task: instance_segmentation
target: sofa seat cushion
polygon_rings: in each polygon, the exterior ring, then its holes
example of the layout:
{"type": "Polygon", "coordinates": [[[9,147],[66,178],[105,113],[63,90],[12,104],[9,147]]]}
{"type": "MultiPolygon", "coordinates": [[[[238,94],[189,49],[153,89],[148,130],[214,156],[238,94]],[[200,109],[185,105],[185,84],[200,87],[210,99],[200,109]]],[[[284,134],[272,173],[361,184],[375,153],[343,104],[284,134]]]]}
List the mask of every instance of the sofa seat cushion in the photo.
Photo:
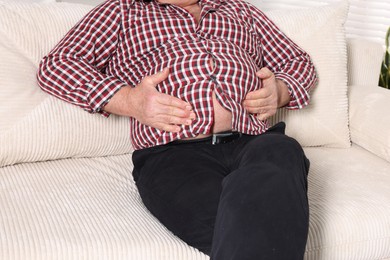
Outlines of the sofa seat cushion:
{"type": "MultiPolygon", "coordinates": [[[[187,245],[168,231],[146,210],[141,201],[131,175],[131,154],[107,157],[68,159],[47,162],[22,164],[0,168],[0,220],[0,259],[123,259],[146,260],[207,260],[208,257],[187,245]]],[[[318,148],[306,148],[307,155],[311,161],[311,168],[309,178],[309,195],[311,220],[307,248],[306,259],[382,259],[390,256],[390,190],[387,186],[390,182],[390,164],[357,146],[346,149],[318,148]]]]}
{"type": "Polygon", "coordinates": [[[390,258],[390,164],[386,161],[358,146],[354,145],[349,149],[309,148],[304,150],[311,162],[309,178],[310,227],[306,255],[307,259],[385,259],[390,258]]]}
{"type": "Polygon", "coordinates": [[[131,154],[117,156],[94,158],[70,159],[47,162],[17,165],[8,167],[0,168],[0,259],[98,259],[171,260],[198,260],[207,259],[203,254],[188,246],[169,232],[152,216],[147,212],[139,198],[138,192],[131,176],[131,154]]]}

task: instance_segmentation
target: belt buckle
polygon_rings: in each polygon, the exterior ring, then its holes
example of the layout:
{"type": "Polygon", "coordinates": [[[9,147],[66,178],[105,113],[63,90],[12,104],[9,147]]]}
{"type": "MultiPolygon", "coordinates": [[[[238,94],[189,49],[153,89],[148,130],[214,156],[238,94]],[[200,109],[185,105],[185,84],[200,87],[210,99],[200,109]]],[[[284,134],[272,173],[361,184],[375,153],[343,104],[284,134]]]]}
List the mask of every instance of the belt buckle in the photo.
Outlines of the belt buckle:
{"type": "Polygon", "coordinates": [[[213,134],[212,136],[212,140],[211,144],[214,145],[221,143],[221,139],[222,141],[224,140],[220,138],[222,138],[232,136],[236,134],[233,132],[229,132],[227,133],[221,133],[213,134]]]}

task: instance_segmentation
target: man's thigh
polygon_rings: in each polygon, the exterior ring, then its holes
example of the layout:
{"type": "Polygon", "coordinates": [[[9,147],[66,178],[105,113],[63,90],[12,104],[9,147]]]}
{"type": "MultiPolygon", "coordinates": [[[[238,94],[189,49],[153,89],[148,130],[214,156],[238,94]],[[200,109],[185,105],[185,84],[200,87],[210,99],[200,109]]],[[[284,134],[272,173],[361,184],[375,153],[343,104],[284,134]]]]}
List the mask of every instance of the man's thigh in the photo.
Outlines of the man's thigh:
{"type": "Polygon", "coordinates": [[[222,188],[221,182],[228,171],[224,165],[216,146],[202,144],[180,144],[152,148],[135,152],[133,156],[134,170],[133,174],[142,199],[146,207],[170,230],[189,244],[206,253],[210,250],[216,215],[222,188]]]}
{"type": "Polygon", "coordinates": [[[275,131],[271,131],[258,136],[245,136],[241,146],[237,150],[238,152],[233,156],[234,162],[233,169],[244,167],[255,164],[255,165],[272,164],[288,169],[298,168],[304,165],[303,170],[307,174],[309,163],[300,144],[294,139],[282,133],[275,131]]]}

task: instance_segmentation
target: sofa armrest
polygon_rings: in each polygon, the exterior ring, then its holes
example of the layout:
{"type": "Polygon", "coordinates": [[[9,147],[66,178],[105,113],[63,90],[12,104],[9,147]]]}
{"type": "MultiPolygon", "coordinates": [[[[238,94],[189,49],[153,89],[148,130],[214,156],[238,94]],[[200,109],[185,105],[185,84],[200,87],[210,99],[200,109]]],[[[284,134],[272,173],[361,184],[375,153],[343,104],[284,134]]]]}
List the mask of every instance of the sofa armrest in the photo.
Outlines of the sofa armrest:
{"type": "Polygon", "coordinates": [[[365,86],[354,85],[356,86],[350,86],[349,93],[350,110],[349,114],[351,138],[352,142],[362,147],[384,159],[390,162],[390,90],[379,87],[365,86]]]}

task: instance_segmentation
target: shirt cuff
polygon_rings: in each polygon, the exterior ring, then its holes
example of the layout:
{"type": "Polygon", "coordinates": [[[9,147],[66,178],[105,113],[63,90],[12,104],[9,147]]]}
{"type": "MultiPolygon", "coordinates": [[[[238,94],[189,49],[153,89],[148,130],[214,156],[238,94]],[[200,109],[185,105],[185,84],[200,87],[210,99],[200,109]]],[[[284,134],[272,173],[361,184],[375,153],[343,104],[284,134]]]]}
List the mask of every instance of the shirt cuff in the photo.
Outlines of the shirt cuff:
{"type": "Polygon", "coordinates": [[[126,85],[125,83],[114,77],[108,77],[101,80],[92,80],[88,85],[90,91],[87,97],[87,99],[90,109],[90,113],[100,113],[105,117],[109,117],[110,113],[103,110],[104,107],[110,100],[120,89],[126,85]]]}
{"type": "Polygon", "coordinates": [[[287,104],[286,108],[292,110],[300,109],[308,105],[309,104],[310,96],[307,90],[303,87],[301,85],[296,79],[289,75],[285,73],[275,73],[275,78],[281,80],[286,83],[290,97],[291,98],[289,103],[287,104]]]}

